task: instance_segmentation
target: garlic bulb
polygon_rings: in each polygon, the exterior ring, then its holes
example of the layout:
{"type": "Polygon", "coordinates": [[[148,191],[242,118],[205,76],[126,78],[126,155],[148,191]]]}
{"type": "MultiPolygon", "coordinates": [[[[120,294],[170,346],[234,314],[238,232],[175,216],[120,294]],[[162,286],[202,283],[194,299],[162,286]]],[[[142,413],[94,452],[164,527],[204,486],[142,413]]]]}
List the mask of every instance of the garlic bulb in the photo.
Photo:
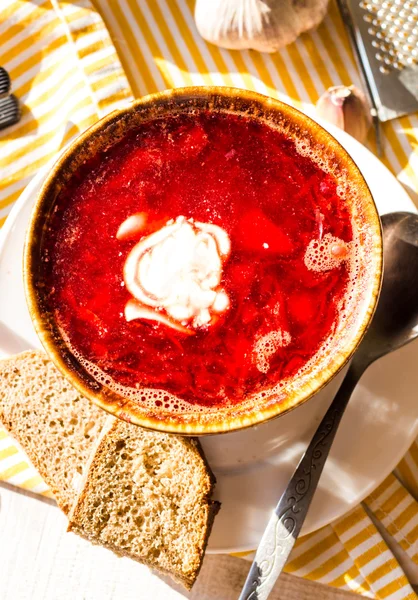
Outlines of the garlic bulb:
{"type": "Polygon", "coordinates": [[[361,142],[365,141],[367,134],[372,122],[370,110],[366,99],[363,93],[359,89],[354,86],[336,86],[328,89],[319,99],[316,105],[318,116],[344,130],[361,142]]]}
{"type": "Polygon", "coordinates": [[[294,41],[301,33],[317,26],[323,19],[327,10],[328,0],[196,0],[195,11],[195,19],[198,31],[205,40],[219,46],[230,49],[253,49],[263,52],[275,52],[280,48],[294,41]]]}

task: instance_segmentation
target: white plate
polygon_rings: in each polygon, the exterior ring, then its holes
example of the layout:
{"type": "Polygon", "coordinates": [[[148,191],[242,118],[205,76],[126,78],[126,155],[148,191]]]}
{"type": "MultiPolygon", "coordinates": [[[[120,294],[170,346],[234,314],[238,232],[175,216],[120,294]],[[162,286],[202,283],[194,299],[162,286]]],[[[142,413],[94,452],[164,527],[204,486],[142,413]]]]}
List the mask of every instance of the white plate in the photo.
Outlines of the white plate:
{"type": "MultiPolygon", "coordinates": [[[[377,487],[395,467],[418,433],[418,371],[416,367],[418,356],[418,344],[412,344],[381,360],[370,368],[355,391],[342,422],[304,528],[303,533],[312,532],[339,517],[356,505],[377,487]]],[[[271,422],[242,432],[206,437],[202,441],[205,452],[218,481],[216,495],[222,503],[222,508],[216,519],[208,548],[210,552],[235,552],[256,548],[270,513],[285,487],[292,472],[341,380],[341,374],[323,392],[297,410],[271,422]]],[[[26,189],[13,209],[0,235],[0,357],[40,346],[26,307],[23,289],[21,264],[25,230],[35,197],[46,174],[44,169],[26,189]]],[[[370,187],[381,214],[397,210],[416,211],[413,203],[396,179],[367,149],[343,132],[326,126],[345,147],[360,167],[370,187]]]]}

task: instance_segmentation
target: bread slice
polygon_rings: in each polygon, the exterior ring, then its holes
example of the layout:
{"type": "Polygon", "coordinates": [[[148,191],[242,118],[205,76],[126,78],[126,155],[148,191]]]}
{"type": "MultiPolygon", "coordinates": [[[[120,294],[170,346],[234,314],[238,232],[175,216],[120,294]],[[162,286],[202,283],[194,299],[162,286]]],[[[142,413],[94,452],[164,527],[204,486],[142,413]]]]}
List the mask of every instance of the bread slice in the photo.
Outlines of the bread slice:
{"type": "Polygon", "coordinates": [[[52,491],[60,508],[67,514],[74,502],[77,492],[77,484],[81,483],[83,469],[96,443],[101,430],[108,416],[106,412],[94,405],[78,393],[59,372],[43,351],[29,351],[0,361],[0,421],[20,445],[52,491]]]}
{"type": "Polygon", "coordinates": [[[103,433],[85,476],[83,488],[69,516],[69,531],[73,531],[94,543],[102,545],[123,556],[127,556],[173,577],[190,589],[198,574],[214,517],[219,508],[219,503],[210,500],[214,482],[214,478],[207,466],[197,440],[150,432],[116,419],[103,433]]]}
{"type": "Polygon", "coordinates": [[[219,509],[219,503],[210,500],[215,480],[205,460],[197,440],[147,431],[109,416],[77,392],[58,371],[42,351],[30,351],[0,361],[0,421],[17,441],[53,492],[59,506],[69,517],[69,529],[97,544],[103,545],[118,554],[128,556],[173,577],[190,589],[199,571],[215,514],[219,509]]]}

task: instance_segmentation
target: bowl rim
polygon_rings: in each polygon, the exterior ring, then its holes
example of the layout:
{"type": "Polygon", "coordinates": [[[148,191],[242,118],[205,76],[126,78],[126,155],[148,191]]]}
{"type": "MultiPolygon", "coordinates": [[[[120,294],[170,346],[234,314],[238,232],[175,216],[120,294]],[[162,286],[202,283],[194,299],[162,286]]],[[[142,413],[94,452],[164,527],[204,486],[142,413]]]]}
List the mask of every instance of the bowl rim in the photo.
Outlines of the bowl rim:
{"type": "Polygon", "coordinates": [[[244,429],[284,415],[311,399],[333,379],[348,362],[358,347],[366,332],[377,305],[383,274],[383,253],[381,224],[372,195],[360,170],[352,158],[339,142],[319,124],[303,113],[280,101],[251,91],[216,86],[178,88],[151,94],[134,101],[126,107],[112,112],[98,121],[76,138],[59,157],[45,180],[34,206],[26,234],[23,261],[24,289],[29,312],[37,334],[45,350],[55,365],[78,391],[94,403],[113,415],[151,430],[184,435],[205,435],[225,433],[244,429]],[[203,423],[195,412],[193,418],[169,419],[138,413],[135,403],[117,394],[88,375],[71,352],[60,335],[51,333],[54,325],[53,319],[42,310],[42,294],[36,286],[36,270],[39,265],[40,236],[47,218],[45,211],[51,203],[48,195],[56,181],[73,158],[86,149],[89,156],[88,142],[94,140],[94,136],[118,124],[123,123],[123,119],[139,111],[160,110],[159,116],[166,114],[174,108],[181,109],[182,104],[193,108],[193,101],[206,101],[209,108],[217,108],[216,103],[219,98],[230,103],[233,109],[241,103],[251,107],[251,117],[261,118],[269,114],[279,114],[292,125],[296,124],[316,142],[326,142],[347,171],[361,193],[373,234],[372,260],[375,267],[368,299],[361,322],[357,326],[355,333],[343,348],[339,348],[331,367],[313,376],[302,388],[302,394],[294,390],[286,399],[248,413],[229,416],[227,420],[203,423]]]}

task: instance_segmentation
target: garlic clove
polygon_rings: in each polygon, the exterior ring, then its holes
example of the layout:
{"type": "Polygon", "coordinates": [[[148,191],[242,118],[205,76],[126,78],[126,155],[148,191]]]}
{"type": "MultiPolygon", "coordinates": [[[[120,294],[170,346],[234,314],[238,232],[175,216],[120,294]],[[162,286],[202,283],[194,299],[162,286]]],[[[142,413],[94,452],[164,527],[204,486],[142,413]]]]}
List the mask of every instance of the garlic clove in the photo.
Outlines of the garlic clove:
{"type": "Polygon", "coordinates": [[[300,34],[317,26],[323,19],[326,13],[329,0],[196,0],[195,11],[195,20],[198,31],[205,40],[223,48],[239,50],[250,49],[271,53],[295,41],[300,34]]]}
{"type": "Polygon", "coordinates": [[[365,141],[372,122],[370,110],[366,99],[362,91],[353,86],[335,86],[328,89],[319,99],[316,105],[317,115],[338,127],[344,130],[361,142],[365,141]]]}

